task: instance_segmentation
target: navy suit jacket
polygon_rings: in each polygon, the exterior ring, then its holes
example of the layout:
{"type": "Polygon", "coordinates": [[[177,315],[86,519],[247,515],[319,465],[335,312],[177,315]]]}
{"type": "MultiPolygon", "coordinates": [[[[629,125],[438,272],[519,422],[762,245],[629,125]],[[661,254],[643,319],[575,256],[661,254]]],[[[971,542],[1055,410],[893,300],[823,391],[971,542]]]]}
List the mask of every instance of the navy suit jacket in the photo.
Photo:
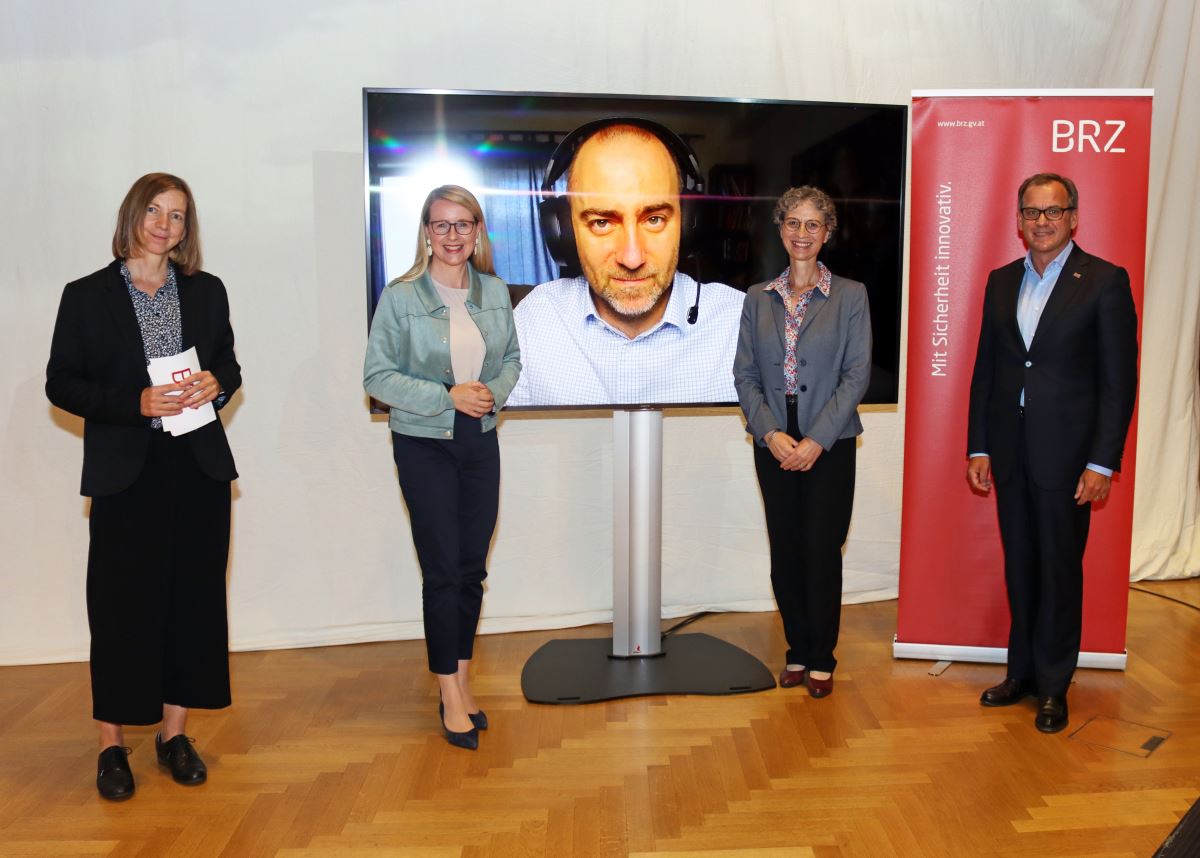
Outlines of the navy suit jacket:
{"type": "MultiPolygon", "coordinates": [[[[139,325],[117,259],[111,265],[65,286],[57,315],[47,370],[46,393],[53,405],[85,419],[81,494],[88,496],[112,495],[130,486],[142,471],[151,431],[150,418],[141,415],[140,392],[150,384],[139,325]]],[[[235,356],[226,290],[219,279],[202,271],[188,276],[177,271],[183,350],[195,346],[201,367],[213,373],[225,394],[225,404],[241,384],[241,372],[235,356]]],[[[201,470],[214,480],[227,481],[237,478],[234,462],[219,416],[217,420],[185,436],[201,470]]]]}
{"type": "Polygon", "coordinates": [[[1017,464],[1024,432],[1025,465],[1033,482],[1046,489],[1073,488],[1089,462],[1119,471],[1124,443],[1135,403],[1137,376],[1137,318],[1126,270],[1087,253],[1076,245],[1068,256],[1027,350],[1017,322],[1017,299],[1025,271],[1022,258],[991,272],[986,286],[982,323],[971,387],[968,426],[968,453],[983,452],[990,454],[992,472],[997,482],[1005,482],[1017,464]],[[1025,390],[1024,419],[1018,412],[1021,390],[1025,390]]]}

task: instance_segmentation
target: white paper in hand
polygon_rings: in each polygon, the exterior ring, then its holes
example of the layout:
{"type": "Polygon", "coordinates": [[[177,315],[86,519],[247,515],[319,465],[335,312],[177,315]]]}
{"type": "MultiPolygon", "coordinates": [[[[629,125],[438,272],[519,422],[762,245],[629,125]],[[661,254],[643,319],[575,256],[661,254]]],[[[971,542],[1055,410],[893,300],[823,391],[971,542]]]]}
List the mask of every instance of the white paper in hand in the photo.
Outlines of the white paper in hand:
{"type": "MultiPolygon", "coordinates": [[[[170,357],[156,358],[150,360],[148,370],[152,385],[158,385],[183,382],[191,375],[201,370],[195,348],[193,347],[185,351],[170,357]]],[[[216,420],[215,410],[210,402],[195,409],[185,408],[180,415],[162,417],[163,429],[175,436],[183,435],[216,420]]]]}

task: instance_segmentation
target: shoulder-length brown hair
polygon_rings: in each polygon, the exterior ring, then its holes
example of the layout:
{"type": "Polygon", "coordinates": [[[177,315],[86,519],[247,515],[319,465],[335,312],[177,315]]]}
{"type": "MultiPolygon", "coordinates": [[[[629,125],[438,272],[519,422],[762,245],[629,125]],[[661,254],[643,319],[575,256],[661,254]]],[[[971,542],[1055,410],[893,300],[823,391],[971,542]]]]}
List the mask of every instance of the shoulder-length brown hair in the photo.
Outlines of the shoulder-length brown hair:
{"type": "Polygon", "coordinates": [[[194,198],[185,180],[171,174],[157,172],[147,174],[136,180],[127,193],[119,209],[112,242],[112,251],[114,258],[126,259],[137,256],[141,251],[140,235],[146,211],[155,197],[168,190],[177,190],[185,195],[187,202],[184,231],[181,241],[171,250],[169,257],[184,274],[192,274],[201,268],[202,262],[198,216],[194,198]]]}
{"type": "Polygon", "coordinates": [[[440,199],[463,206],[469,210],[477,226],[477,244],[469,260],[477,271],[494,275],[493,255],[482,208],[476,197],[467,189],[457,185],[444,185],[433,189],[428,195],[423,204],[420,217],[421,225],[418,231],[415,261],[410,269],[392,281],[394,283],[416,280],[428,270],[429,260],[426,242],[425,228],[428,224],[430,208],[435,201],[440,199]]]}

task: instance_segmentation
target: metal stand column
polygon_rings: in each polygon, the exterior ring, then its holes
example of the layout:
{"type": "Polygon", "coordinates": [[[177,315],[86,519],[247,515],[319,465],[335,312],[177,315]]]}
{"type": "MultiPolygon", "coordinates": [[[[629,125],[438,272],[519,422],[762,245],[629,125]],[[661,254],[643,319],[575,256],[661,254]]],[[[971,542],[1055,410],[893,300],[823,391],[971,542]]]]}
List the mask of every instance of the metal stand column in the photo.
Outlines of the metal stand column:
{"type": "Polygon", "coordinates": [[[663,639],[661,629],[662,412],[658,409],[636,409],[614,411],[614,614],[612,639],[565,639],[548,641],[529,658],[522,672],[522,690],[528,701],[542,703],[578,703],[655,694],[728,694],[775,688],[775,681],[769,670],[756,658],[735,646],[705,634],[682,634],[663,639]]]}

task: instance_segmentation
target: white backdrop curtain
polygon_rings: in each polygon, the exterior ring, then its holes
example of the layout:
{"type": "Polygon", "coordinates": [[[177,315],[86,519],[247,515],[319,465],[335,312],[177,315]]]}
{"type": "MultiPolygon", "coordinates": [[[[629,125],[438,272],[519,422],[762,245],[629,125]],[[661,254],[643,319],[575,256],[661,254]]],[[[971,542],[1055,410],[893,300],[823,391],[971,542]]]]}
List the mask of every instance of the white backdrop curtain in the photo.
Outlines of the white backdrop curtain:
{"type": "MultiPolygon", "coordinates": [[[[359,381],[366,326],[361,143],[362,86],[586,92],[907,103],[912,88],[1152,87],[1156,90],[1150,209],[1149,241],[1132,577],[1176,577],[1200,571],[1197,405],[1200,198],[1200,19],[1191,0],[1087,0],[982,4],[940,0],[861,0],[839,3],[614,0],[597,6],[533,0],[500,4],[297,0],[211,0],[206,4],[8,0],[0,10],[0,349],[0,392],[6,407],[0,434],[0,664],[85,658],[88,638],[84,606],[87,502],[78,497],[81,422],[49,407],[42,390],[49,339],[61,286],[105,264],[116,207],[134,177],[159,168],[184,175],[197,193],[207,266],[228,284],[246,385],[224,417],[242,476],[236,488],[229,597],[235,650],[420,636],[419,576],[383,424],[369,418],[359,381]]],[[[560,626],[607,619],[611,610],[611,425],[605,415],[508,416],[500,427],[504,477],[484,631],[560,626]]],[[[665,427],[664,612],[675,616],[699,607],[769,610],[766,544],[750,452],[737,412],[669,413],[665,427]]],[[[902,406],[866,413],[854,520],[846,554],[846,600],[889,598],[896,591],[903,433],[902,406]]],[[[181,551],[192,537],[184,522],[146,522],[179,530],[181,551]]]]}

